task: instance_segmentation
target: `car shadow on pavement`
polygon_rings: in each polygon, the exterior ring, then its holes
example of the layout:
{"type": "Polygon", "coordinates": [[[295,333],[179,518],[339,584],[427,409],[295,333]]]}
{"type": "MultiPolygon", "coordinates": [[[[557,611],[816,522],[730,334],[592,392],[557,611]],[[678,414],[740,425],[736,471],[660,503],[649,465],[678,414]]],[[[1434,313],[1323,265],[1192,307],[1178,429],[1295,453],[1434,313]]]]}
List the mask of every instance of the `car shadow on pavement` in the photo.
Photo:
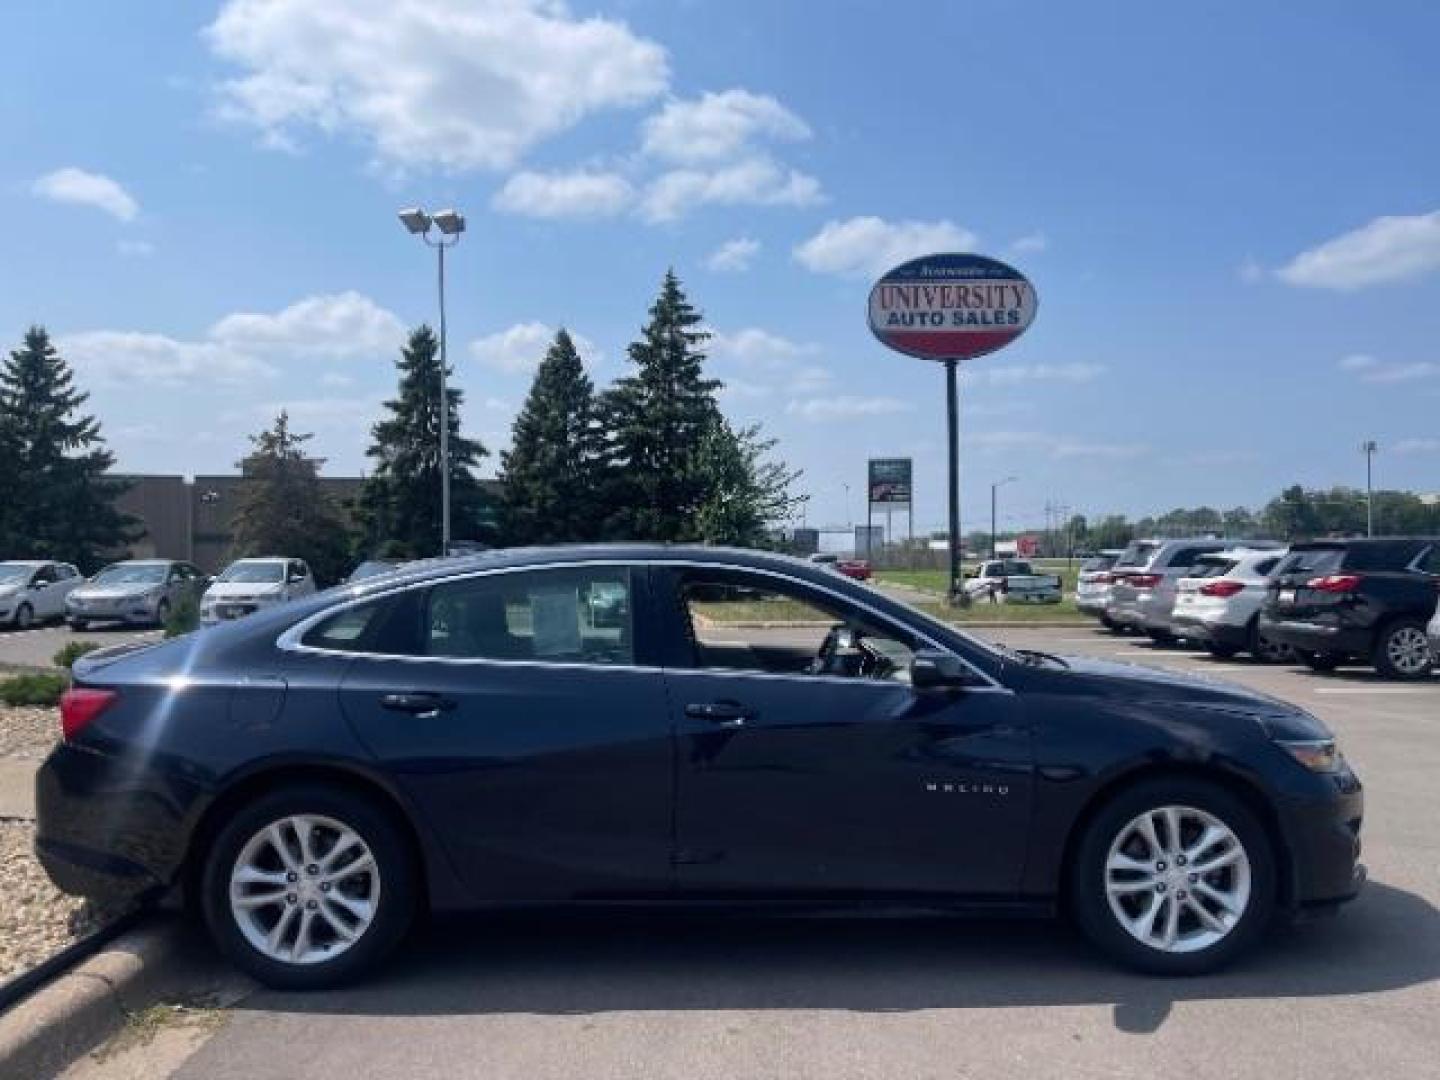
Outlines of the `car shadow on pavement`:
{"type": "Polygon", "coordinates": [[[943,918],[772,918],[659,914],[526,914],[437,919],[415,933],[385,969],[356,986],[316,995],[261,991],[236,1008],[314,1014],[429,1016],[519,1013],[563,1015],[662,1010],[830,1009],[864,1012],[1112,1004],[1116,1028],[1132,1032],[1155,1031],[1178,1001],[1369,994],[1423,984],[1440,976],[1440,912],[1421,896],[1373,882],[1361,898],[1336,917],[1277,929],[1268,942],[1235,967],[1216,975],[1184,979],[1147,977],[1113,968],[1061,923],[1048,921],[985,922],[943,918]]]}

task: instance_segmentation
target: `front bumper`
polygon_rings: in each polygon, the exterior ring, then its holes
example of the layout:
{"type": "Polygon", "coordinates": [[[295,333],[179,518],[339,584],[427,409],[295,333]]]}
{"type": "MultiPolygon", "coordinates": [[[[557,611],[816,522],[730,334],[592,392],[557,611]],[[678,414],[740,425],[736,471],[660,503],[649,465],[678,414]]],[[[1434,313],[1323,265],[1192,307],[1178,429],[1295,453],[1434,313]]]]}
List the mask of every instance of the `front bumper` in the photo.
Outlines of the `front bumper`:
{"type": "Polygon", "coordinates": [[[1207,619],[1201,616],[1185,615],[1174,615],[1171,619],[1171,627],[1177,635],[1193,641],[1243,649],[1249,645],[1249,632],[1247,625],[1235,625],[1215,619],[1207,619]]]}
{"type": "Polygon", "coordinates": [[[157,601],[145,598],[117,601],[102,601],[68,600],[65,608],[67,620],[91,622],[121,622],[137,625],[154,623],[157,618],[156,613],[157,601]]]}
{"type": "Polygon", "coordinates": [[[1366,874],[1360,859],[1362,849],[1361,836],[1364,808],[1362,784],[1347,767],[1333,776],[1319,778],[1331,787],[1311,797],[1289,797],[1277,801],[1277,812],[1290,854],[1291,872],[1290,906],[1297,909],[1337,904],[1354,898],[1365,882],[1366,874]]]}

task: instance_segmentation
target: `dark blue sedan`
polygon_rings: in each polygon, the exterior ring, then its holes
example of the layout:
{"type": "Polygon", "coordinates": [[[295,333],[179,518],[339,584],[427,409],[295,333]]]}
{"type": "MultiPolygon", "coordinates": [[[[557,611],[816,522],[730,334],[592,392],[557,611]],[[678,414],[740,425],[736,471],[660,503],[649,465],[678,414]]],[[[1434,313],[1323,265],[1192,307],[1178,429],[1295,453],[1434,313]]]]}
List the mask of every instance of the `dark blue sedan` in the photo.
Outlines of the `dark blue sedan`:
{"type": "Polygon", "coordinates": [[[1275,914],[1343,902],[1360,888],[1361,787],[1321,723],[1298,708],[1239,689],[1135,667],[991,647],[865,586],[800,561],[748,551],[639,545],[503,551],[421,564],[166,643],[108,650],[79,661],[61,712],[65,737],[38,774],[38,855],[63,890],[86,896],[181,893],[201,909],[218,943],[238,965],[276,987],[322,987],[352,977],[394,949],[419,908],[455,911],[522,905],[657,904],[825,909],[857,904],[1042,914],[1067,906],[1090,937],[1119,960],[1151,972],[1190,973],[1216,968],[1256,941],[1275,914]]]}

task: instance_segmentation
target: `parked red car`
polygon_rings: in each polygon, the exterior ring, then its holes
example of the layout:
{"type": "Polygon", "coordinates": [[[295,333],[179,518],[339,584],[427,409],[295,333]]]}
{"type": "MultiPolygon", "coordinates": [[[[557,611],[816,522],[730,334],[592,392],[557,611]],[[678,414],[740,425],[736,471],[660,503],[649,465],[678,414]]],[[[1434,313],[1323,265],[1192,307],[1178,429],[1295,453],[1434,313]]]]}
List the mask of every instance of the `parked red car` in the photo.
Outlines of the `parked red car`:
{"type": "Polygon", "coordinates": [[[873,573],[871,565],[867,560],[851,558],[841,558],[833,554],[823,553],[818,553],[809,557],[811,562],[826,566],[846,576],[856,580],[869,581],[873,573]]]}

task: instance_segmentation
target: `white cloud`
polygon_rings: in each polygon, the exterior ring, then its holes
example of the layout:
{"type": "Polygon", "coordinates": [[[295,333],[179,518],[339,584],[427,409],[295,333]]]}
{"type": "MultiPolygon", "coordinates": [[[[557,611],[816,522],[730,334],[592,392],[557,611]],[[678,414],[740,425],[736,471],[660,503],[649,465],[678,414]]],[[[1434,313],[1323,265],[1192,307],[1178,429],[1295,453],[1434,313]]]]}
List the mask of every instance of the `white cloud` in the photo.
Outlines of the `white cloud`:
{"type": "Polygon", "coordinates": [[[1363,382],[1384,384],[1408,382],[1440,376],[1440,363],[1427,361],[1401,363],[1383,362],[1369,354],[1352,354],[1342,358],[1336,365],[1340,370],[1355,375],[1363,382]]]}
{"type": "MultiPolygon", "coordinates": [[[[472,341],[469,346],[471,356],[487,366],[506,374],[519,375],[534,372],[555,339],[556,329],[538,321],[515,324],[501,331],[472,341]]],[[[570,336],[583,362],[588,366],[592,366],[599,361],[599,352],[591,341],[572,331],[570,336]]]]}
{"type": "Polygon", "coordinates": [[[791,401],[786,408],[787,413],[812,421],[823,421],[900,413],[913,411],[913,404],[893,397],[841,395],[830,397],[820,397],[791,401]]]}
{"type": "Polygon", "coordinates": [[[1038,254],[1048,249],[1048,237],[1042,232],[1037,231],[1025,235],[1012,242],[1009,250],[1016,254],[1038,254]]]}
{"type": "Polygon", "coordinates": [[[1440,453],[1440,439],[1434,438],[1410,438],[1396,442],[1393,447],[1393,453],[1400,455],[1412,455],[1436,453],[1440,453]]]}
{"type": "Polygon", "coordinates": [[[499,211],[540,218],[593,218],[614,216],[630,205],[635,195],[630,182],[617,173],[581,170],[547,173],[526,171],[512,175],[492,199],[492,206],[499,211]]]}
{"type": "Polygon", "coordinates": [[[762,246],[759,241],[748,237],[740,237],[725,242],[705,259],[705,265],[713,271],[726,272],[742,272],[748,270],[754,257],[758,254],[762,246]]]}
{"type": "Polygon", "coordinates": [[[209,337],[243,351],[341,358],[389,353],[404,342],[405,329],[398,317],[358,292],[348,291],[343,293],[308,297],[274,314],[240,312],[225,316],[210,329],[209,337]]]}
{"type": "Polygon", "coordinates": [[[778,164],[767,157],[757,156],[712,170],[678,169],[663,173],[648,185],[643,199],[642,215],[651,222],[673,221],[704,204],[736,205],[805,206],[820,202],[823,198],[819,181],[812,176],[778,164]]]}
{"type": "Polygon", "coordinates": [[[641,104],[664,92],[670,72],[663,47],[632,32],[623,22],[596,16],[578,19],[558,0],[230,0],[204,33],[211,49],[243,72],[221,85],[222,115],[254,125],[273,145],[296,145],[305,132],[357,137],[372,147],[376,158],[391,167],[511,168],[530,147],[598,111],[641,104]]]}
{"type": "Polygon", "coordinates": [[[796,359],[817,354],[821,350],[817,344],[797,342],[758,327],[740,329],[732,334],[715,330],[708,344],[708,352],[716,358],[734,359],[745,365],[774,368],[788,365],[796,359]]]}
{"type": "Polygon", "coordinates": [[[1124,443],[1101,443],[1047,433],[1030,431],[1000,431],[965,432],[962,437],[965,443],[989,452],[1001,451],[1012,452],[1027,450],[1058,459],[1081,459],[1124,460],[1143,456],[1150,451],[1144,444],[1124,443]]]}
{"type": "Polygon", "coordinates": [[[718,93],[706,93],[698,100],[668,102],[660,112],[648,118],[643,126],[643,149],[647,154],[665,160],[689,165],[730,160],[746,153],[758,138],[793,141],[808,139],[812,132],[801,119],[771,96],[754,94],[742,89],[732,89],[718,93]]]}
{"type": "Polygon", "coordinates": [[[1440,268],[1440,210],[1424,215],[1379,217],[1359,228],[1334,238],[1299,254],[1277,272],[1277,276],[1291,285],[1339,290],[1354,290],[1378,284],[1409,279],[1440,268]]]}
{"type": "Polygon", "coordinates": [[[110,383],[138,382],[171,385],[205,382],[245,384],[277,375],[281,365],[295,358],[335,359],[377,355],[395,350],[404,338],[404,329],[397,317],[359,293],[347,292],[306,298],[274,314],[237,312],[219,319],[200,340],[182,340],[158,333],[121,330],[97,330],[64,335],[58,345],[87,377],[110,383]]]}
{"type": "Polygon", "coordinates": [[[275,376],[276,368],[262,360],[211,341],[182,341],[162,334],[130,331],[99,330],[66,335],[60,338],[58,347],[84,377],[101,383],[124,384],[137,382],[170,385],[182,385],[193,382],[246,383],[275,376]]]}
{"type": "Polygon", "coordinates": [[[913,221],[892,222],[873,216],[861,216],[842,221],[829,221],[816,235],[794,248],[795,259],[812,271],[854,277],[874,277],[909,259],[932,252],[963,251],[973,248],[977,239],[975,234],[947,220],[929,222],[913,221]]]}
{"type": "Polygon", "coordinates": [[[139,204],[118,182],[103,174],[93,173],[74,167],[64,167],[38,178],[32,188],[33,194],[55,202],[95,207],[123,222],[132,221],[139,213],[139,204]]]}
{"type": "Polygon", "coordinates": [[[151,242],[140,240],[122,240],[117,243],[116,248],[119,254],[126,257],[145,258],[152,256],[155,252],[155,247],[151,242]]]}
{"type": "Polygon", "coordinates": [[[1093,381],[1106,373],[1108,369],[1104,364],[1073,362],[1058,364],[998,364],[974,367],[966,372],[966,378],[995,385],[1010,385],[1026,382],[1050,382],[1083,383],[1093,381]]]}

